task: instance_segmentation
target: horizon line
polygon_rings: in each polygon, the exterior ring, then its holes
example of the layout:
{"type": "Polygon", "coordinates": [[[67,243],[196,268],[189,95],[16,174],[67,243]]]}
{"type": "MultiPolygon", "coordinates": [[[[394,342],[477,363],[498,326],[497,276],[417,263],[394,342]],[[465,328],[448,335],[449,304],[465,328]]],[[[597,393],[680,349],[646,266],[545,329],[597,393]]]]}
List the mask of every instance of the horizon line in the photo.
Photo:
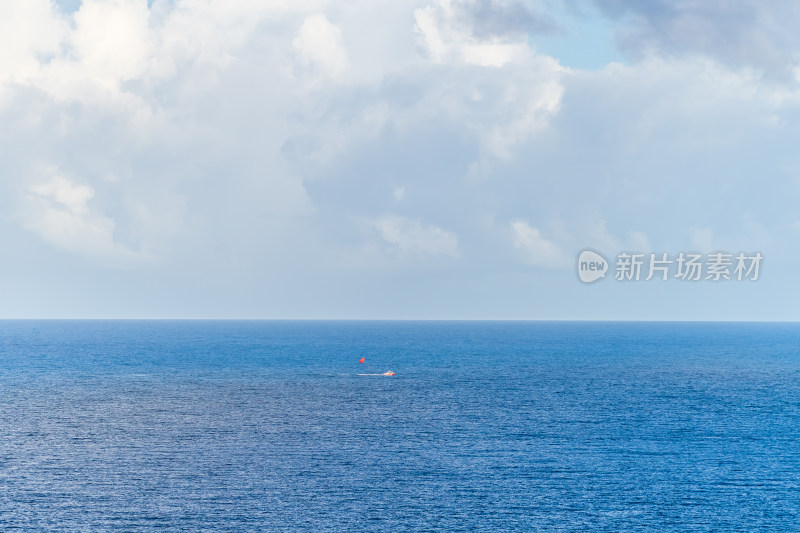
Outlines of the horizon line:
{"type": "Polygon", "coordinates": [[[389,322],[538,322],[561,323],[565,322],[582,323],[731,323],[796,323],[800,321],[789,319],[779,320],[757,319],[702,319],[698,320],[670,319],[568,319],[561,318],[549,319],[502,318],[323,318],[291,318],[247,317],[39,317],[0,317],[0,322],[23,321],[110,321],[158,321],[167,322],[171,321],[220,322],[389,322]]]}

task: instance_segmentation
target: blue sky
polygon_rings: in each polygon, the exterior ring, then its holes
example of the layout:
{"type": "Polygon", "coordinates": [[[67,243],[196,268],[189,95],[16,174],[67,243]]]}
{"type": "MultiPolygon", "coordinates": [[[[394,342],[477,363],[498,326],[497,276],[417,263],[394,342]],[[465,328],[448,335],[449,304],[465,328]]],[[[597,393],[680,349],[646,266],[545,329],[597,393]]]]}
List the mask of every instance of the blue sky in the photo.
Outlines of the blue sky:
{"type": "Polygon", "coordinates": [[[720,3],[614,0],[444,0],[383,2],[155,0],[25,0],[0,6],[0,151],[0,238],[5,250],[0,276],[0,317],[135,317],[516,319],[800,320],[792,295],[798,287],[800,223],[800,113],[798,8],[790,1],[720,3]],[[761,276],[757,282],[578,282],[575,270],[576,253],[589,246],[613,258],[618,252],[759,251],[765,256],[761,276]]]}

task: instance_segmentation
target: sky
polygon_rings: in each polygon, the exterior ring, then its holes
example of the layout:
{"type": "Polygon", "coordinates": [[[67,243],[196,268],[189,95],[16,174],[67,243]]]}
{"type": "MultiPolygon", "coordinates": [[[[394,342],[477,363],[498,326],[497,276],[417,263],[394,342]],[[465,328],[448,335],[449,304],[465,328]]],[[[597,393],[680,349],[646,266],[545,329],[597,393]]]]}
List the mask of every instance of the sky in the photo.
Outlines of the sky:
{"type": "Polygon", "coordinates": [[[0,5],[0,318],[211,318],[649,320],[798,320],[800,279],[800,6],[791,0],[722,2],[687,0],[394,0],[390,1],[260,0],[12,0],[0,5]],[[682,252],[763,254],[758,280],[615,280],[614,259],[623,251],[677,255],[682,252]],[[576,258],[586,247],[600,252],[611,264],[608,276],[588,285],[578,280],[576,258]]]}

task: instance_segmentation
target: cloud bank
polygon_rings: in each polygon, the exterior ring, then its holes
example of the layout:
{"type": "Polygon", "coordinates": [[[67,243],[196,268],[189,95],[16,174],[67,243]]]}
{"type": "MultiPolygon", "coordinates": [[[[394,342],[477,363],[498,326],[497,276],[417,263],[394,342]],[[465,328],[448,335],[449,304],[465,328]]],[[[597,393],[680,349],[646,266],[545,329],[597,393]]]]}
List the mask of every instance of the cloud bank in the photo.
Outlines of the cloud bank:
{"type": "MultiPolygon", "coordinates": [[[[338,3],[325,1],[85,0],[74,10],[47,0],[31,0],[0,5],[0,146],[0,191],[4,200],[0,234],[11,249],[6,314],[234,316],[414,316],[418,308],[437,316],[567,317],[584,295],[571,295],[573,252],[583,248],[655,247],[655,252],[699,245],[773,251],[776,263],[789,266],[799,259],[790,249],[798,218],[793,199],[798,193],[798,92],[793,24],[798,12],[790,3],[627,2],[622,0],[555,4],[494,0],[436,0],[338,3]],[[627,62],[584,71],[538,51],[539,40],[565,31],[564,12],[610,21],[627,62]],[[87,304],[71,309],[62,296],[65,280],[87,304]],[[341,303],[354,293],[382,295],[357,299],[351,308],[341,303]],[[538,294],[534,305],[519,286],[538,294]]],[[[713,313],[712,305],[699,303],[698,313],[713,313]]]]}

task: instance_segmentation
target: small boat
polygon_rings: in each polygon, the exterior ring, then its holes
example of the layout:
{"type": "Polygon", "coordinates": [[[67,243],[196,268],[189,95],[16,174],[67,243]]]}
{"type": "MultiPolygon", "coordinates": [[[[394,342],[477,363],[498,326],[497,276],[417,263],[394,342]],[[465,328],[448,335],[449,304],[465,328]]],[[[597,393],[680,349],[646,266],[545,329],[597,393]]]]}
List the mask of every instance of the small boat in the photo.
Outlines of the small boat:
{"type": "Polygon", "coordinates": [[[384,373],[380,374],[371,373],[373,374],[362,373],[358,374],[360,376],[394,376],[395,374],[396,373],[390,370],[384,373]]]}

